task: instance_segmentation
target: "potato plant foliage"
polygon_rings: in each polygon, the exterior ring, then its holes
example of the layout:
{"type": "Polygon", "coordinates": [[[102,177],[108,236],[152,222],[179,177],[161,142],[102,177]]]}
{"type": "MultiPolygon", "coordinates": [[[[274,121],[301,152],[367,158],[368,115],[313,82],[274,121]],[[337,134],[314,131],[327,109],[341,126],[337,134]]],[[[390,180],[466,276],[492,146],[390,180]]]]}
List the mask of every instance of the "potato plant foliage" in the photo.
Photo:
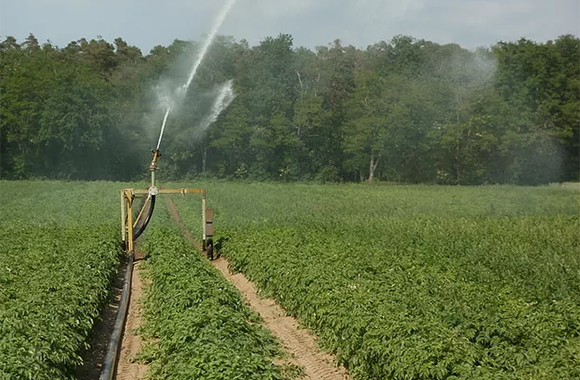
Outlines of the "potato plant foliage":
{"type": "MultiPolygon", "coordinates": [[[[532,188],[503,186],[467,187],[323,185],[214,182],[210,183],[163,184],[167,187],[207,187],[209,206],[216,210],[217,247],[267,295],[272,295],[303,324],[320,336],[320,344],[334,353],[356,379],[580,379],[580,199],[577,187],[549,186],[532,188]]],[[[73,379],[91,332],[120,261],[118,193],[125,184],[106,182],[2,182],[0,189],[0,379],[73,379]]],[[[146,324],[141,332],[149,342],[141,357],[149,364],[151,379],[281,379],[285,377],[272,361],[280,353],[273,339],[260,325],[258,317],[244,306],[239,294],[185,241],[160,202],[151,224],[141,240],[142,248],[150,254],[145,266],[147,279],[146,324]]],[[[200,201],[194,197],[174,197],[183,221],[194,232],[200,232],[200,201]]]]}
{"type": "Polygon", "coordinates": [[[27,379],[34,380],[74,378],[74,368],[82,363],[81,353],[87,348],[87,339],[95,322],[99,317],[99,310],[107,298],[110,282],[118,266],[121,255],[116,220],[111,218],[111,212],[115,211],[115,189],[121,185],[108,183],[1,182],[0,257],[0,379],[27,379]]]}
{"type": "Polygon", "coordinates": [[[149,375],[151,379],[175,380],[196,379],[251,380],[279,380],[283,379],[279,368],[273,364],[273,358],[281,353],[267,330],[262,327],[258,316],[245,306],[238,291],[224,279],[191,244],[184,239],[180,231],[166,215],[166,211],[159,207],[155,220],[141,248],[148,253],[145,272],[148,283],[145,310],[146,323],[142,331],[149,343],[142,355],[142,360],[149,362],[149,375]]]}
{"type": "MultiPolygon", "coordinates": [[[[455,187],[401,186],[300,185],[209,183],[207,187],[210,205],[217,210],[215,223],[222,242],[222,254],[229,257],[234,266],[255,281],[264,293],[273,295],[291,313],[320,336],[320,344],[336,353],[355,379],[573,379],[580,378],[580,249],[579,195],[577,190],[559,186],[531,188],[498,186],[465,188],[455,187]]],[[[178,199],[178,209],[191,228],[198,228],[198,209],[184,199],[178,199]]]]}
{"type": "MultiPolygon", "coordinates": [[[[0,252],[0,380],[19,379],[39,380],[75,378],[75,368],[81,364],[91,331],[107,298],[113,276],[116,272],[122,256],[119,231],[119,190],[128,186],[143,187],[147,185],[130,185],[108,182],[5,182],[0,182],[1,191],[0,252]]],[[[141,239],[142,249],[151,254],[146,266],[148,278],[145,336],[154,337],[141,357],[150,363],[149,377],[153,379],[285,379],[284,369],[273,365],[273,358],[281,354],[276,342],[261,325],[258,317],[244,305],[240,295],[183,237],[168,215],[161,200],[151,225],[141,239]]]]}

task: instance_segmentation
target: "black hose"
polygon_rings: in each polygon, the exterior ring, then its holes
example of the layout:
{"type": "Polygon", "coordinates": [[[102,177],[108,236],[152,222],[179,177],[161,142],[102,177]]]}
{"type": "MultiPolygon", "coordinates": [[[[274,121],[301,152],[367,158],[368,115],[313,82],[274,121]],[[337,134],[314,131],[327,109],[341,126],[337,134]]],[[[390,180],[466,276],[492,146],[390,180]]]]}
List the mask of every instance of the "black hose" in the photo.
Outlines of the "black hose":
{"type": "MultiPolygon", "coordinates": [[[[154,195],[150,195],[151,199],[149,203],[150,204],[149,209],[143,223],[138,222],[136,227],[137,227],[133,232],[133,240],[136,240],[145,230],[150,220],[154,210],[156,196],[154,195]]],[[[140,220],[143,220],[143,216],[141,216],[140,220]]]]}
{"type": "Polygon", "coordinates": [[[112,380],[115,373],[116,362],[118,357],[121,346],[121,341],[128,309],[131,291],[132,274],[133,268],[134,256],[131,252],[127,265],[120,303],[113,331],[109,343],[106,356],[102,368],[101,374],[99,380],[112,380]]]}

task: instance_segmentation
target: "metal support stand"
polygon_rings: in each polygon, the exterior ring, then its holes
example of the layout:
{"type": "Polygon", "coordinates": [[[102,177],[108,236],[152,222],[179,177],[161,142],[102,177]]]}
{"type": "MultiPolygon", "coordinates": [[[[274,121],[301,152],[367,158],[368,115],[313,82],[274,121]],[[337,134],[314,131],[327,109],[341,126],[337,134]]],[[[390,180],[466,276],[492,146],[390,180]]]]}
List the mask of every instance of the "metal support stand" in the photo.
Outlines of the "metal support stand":
{"type": "MultiPolygon", "coordinates": [[[[151,187],[148,189],[134,189],[130,188],[121,190],[121,230],[122,240],[125,244],[125,248],[128,254],[134,253],[134,230],[140,220],[144,217],[144,211],[151,198],[159,194],[190,194],[194,193],[201,194],[202,202],[202,218],[203,250],[208,253],[208,257],[212,256],[209,251],[211,249],[213,253],[213,210],[206,208],[206,189],[158,189],[155,185],[155,172],[157,168],[157,161],[161,156],[161,152],[155,149],[150,166],[151,176],[151,187]],[[135,220],[133,220],[133,201],[140,197],[147,197],[144,204],[135,220]]],[[[138,235],[144,228],[138,228],[138,235]]]]}

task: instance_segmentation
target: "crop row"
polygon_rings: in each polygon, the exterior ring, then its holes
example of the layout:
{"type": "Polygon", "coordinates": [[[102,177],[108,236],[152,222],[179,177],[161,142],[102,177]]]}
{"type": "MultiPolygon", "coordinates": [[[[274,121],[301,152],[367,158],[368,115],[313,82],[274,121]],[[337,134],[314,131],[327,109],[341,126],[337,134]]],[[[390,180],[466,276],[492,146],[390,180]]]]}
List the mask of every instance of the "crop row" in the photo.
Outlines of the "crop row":
{"type": "Polygon", "coordinates": [[[148,254],[144,269],[146,280],[145,323],[142,333],[148,342],[140,357],[149,364],[149,375],[151,379],[252,379],[271,380],[284,378],[280,368],[273,364],[273,359],[280,354],[279,348],[267,330],[262,327],[258,316],[245,306],[238,291],[221,276],[183,236],[177,227],[167,217],[166,212],[161,204],[140,248],[148,254]]]}
{"type": "Polygon", "coordinates": [[[36,227],[15,225],[8,227],[3,225],[0,229],[0,314],[0,378],[45,379],[70,378],[74,368],[82,363],[81,352],[87,348],[86,341],[94,323],[98,318],[100,309],[106,299],[111,278],[119,263],[119,249],[114,240],[117,232],[105,227],[72,227],[64,229],[57,226],[36,227]]]}
{"type": "MultiPolygon", "coordinates": [[[[318,334],[322,345],[335,352],[355,379],[571,379],[580,377],[580,262],[577,254],[580,244],[577,194],[550,188],[529,189],[504,187],[474,188],[309,186],[209,184],[208,196],[217,214],[215,224],[222,240],[222,253],[230,258],[234,268],[242,271],[306,325],[318,334]]],[[[179,209],[193,229],[198,209],[179,199],[179,209]]]]}

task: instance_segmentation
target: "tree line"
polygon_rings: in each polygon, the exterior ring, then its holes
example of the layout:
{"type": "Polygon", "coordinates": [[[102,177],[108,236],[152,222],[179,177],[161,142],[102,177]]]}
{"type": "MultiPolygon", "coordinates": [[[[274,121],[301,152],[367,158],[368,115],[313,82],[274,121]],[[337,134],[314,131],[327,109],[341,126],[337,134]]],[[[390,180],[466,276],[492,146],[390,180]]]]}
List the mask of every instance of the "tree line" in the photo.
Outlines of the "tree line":
{"type": "MultiPolygon", "coordinates": [[[[267,37],[256,46],[221,35],[212,45],[179,110],[171,114],[161,149],[163,155],[160,176],[175,179],[207,177],[288,181],[381,181],[472,185],[494,183],[538,184],[579,179],[580,102],[580,39],[569,34],[543,44],[525,39],[470,51],[455,44],[443,45],[407,36],[397,36],[362,49],[342,45],[339,40],[313,50],[294,46],[291,35],[281,34],[276,37],[267,37]],[[197,128],[210,111],[217,87],[232,78],[236,99],[203,134],[197,128]]],[[[151,149],[155,146],[164,112],[158,98],[163,89],[184,82],[200,42],[175,40],[170,46],[156,46],[146,55],[119,37],[111,43],[101,38],[75,40],[62,49],[49,42],[41,44],[32,34],[22,42],[7,36],[0,44],[0,176],[4,179],[36,178],[94,180],[135,180],[146,175],[151,149]]]]}

